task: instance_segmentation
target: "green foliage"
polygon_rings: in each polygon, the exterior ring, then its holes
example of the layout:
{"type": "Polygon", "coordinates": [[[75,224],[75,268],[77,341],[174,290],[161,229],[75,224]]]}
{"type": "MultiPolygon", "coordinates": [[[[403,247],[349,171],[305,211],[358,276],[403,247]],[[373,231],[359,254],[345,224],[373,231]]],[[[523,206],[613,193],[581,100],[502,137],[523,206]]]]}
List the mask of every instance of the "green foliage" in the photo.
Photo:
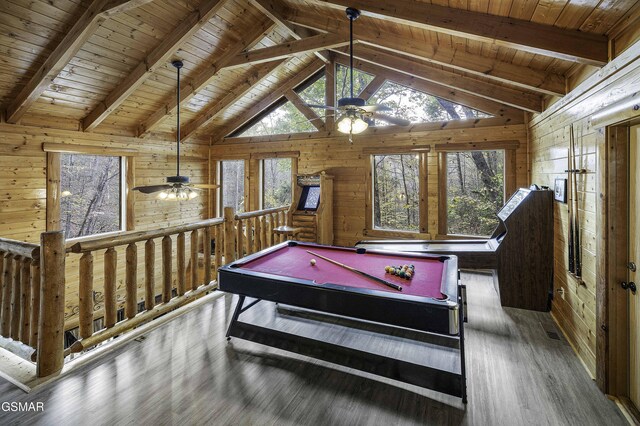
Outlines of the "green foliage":
{"type": "MultiPolygon", "coordinates": [[[[482,112],[458,105],[441,99],[420,91],[412,89],[387,80],[371,98],[370,102],[385,105],[392,109],[391,115],[407,119],[414,123],[425,122],[443,121],[478,118],[485,118],[491,116],[482,112]]],[[[382,126],[389,124],[379,120],[375,121],[376,126],[382,126]]]]}
{"type": "Polygon", "coordinates": [[[62,154],[61,159],[61,224],[67,238],[72,238],[115,231],[119,231],[121,227],[120,205],[121,201],[120,172],[120,157],[62,154]]]}
{"type": "MultiPolygon", "coordinates": [[[[322,105],[326,105],[326,79],[325,75],[322,75],[314,82],[310,85],[304,89],[298,92],[298,94],[305,103],[309,104],[322,105]]],[[[325,113],[325,109],[312,107],[312,109],[324,122],[325,113]]]]}
{"type": "Polygon", "coordinates": [[[259,136],[305,132],[311,132],[317,130],[296,107],[290,101],[270,112],[259,121],[242,133],[241,136],[259,136]]]}
{"type": "Polygon", "coordinates": [[[228,160],[226,161],[221,161],[221,170],[222,186],[221,190],[222,196],[220,207],[233,207],[236,212],[244,212],[244,161],[240,160],[228,160]]]}
{"type": "Polygon", "coordinates": [[[291,203],[291,190],[292,186],[291,181],[291,164],[292,160],[288,158],[263,159],[263,204],[262,208],[266,209],[269,208],[280,207],[291,203]]]}
{"type": "Polygon", "coordinates": [[[486,236],[491,235],[498,223],[496,213],[504,203],[504,156],[503,151],[478,151],[474,152],[455,152],[447,153],[447,225],[449,234],[486,236]]]}
{"type": "MultiPolygon", "coordinates": [[[[337,99],[348,97],[350,97],[350,77],[349,68],[341,65],[337,65],[336,70],[336,89],[337,99]]],[[[354,68],[353,73],[353,91],[354,97],[358,97],[364,89],[375,77],[375,76],[361,71],[354,68]]]]}
{"type": "Polygon", "coordinates": [[[375,229],[398,230],[419,232],[419,161],[417,155],[405,154],[407,155],[374,155],[374,225],[375,229]]]}

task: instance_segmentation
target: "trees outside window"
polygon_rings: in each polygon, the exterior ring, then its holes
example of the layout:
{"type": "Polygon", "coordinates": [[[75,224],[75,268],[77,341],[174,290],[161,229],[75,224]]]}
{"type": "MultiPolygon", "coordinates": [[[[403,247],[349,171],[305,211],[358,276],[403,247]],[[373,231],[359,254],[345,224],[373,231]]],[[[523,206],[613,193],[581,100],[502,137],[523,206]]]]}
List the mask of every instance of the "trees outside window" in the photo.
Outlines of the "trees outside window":
{"type": "MultiPolygon", "coordinates": [[[[392,115],[410,120],[412,123],[487,118],[492,116],[480,111],[439,98],[431,95],[387,80],[372,97],[370,103],[382,104],[392,109],[392,115]]],[[[391,124],[380,120],[375,120],[375,126],[386,126],[391,124]]]]}
{"type": "Polygon", "coordinates": [[[388,230],[397,230],[413,232],[419,232],[420,221],[419,200],[419,157],[415,154],[395,154],[391,155],[373,155],[373,221],[375,229],[388,230]]]}
{"type": "Polygon", "coordinates": [[[121,170],[122,162],[120,157],[100,156],[73,154],[61,154],[61,227],[65,234],[66,238],[72,238],[123,230],[123,224],[121,211],[122,201],[122,175],[121,170]]]}
{"type": "Polygon", "coordinates": [[[447,234],[486,236],[491,235],[498,223],[496,213],[504,203],[504,151],[478,151],[446,152],[446,176],[447,234]]]}
{"type": "Polygon", "coordinates": [[[269,208],[280,207],[291,203],[292,177],[292,158],[272,158],[270,159],[264,159],[262,165],[262,208],[266,209],[269,208]]]}
{"type": "Polygon", "coordinates": [[[220,214],[222,214],[223,207],[233,207],[236,212],[244,212],[244,183],[245,173],[243,160],[226,160],[220,162],[221,196],[219,207],[220,214]]]}

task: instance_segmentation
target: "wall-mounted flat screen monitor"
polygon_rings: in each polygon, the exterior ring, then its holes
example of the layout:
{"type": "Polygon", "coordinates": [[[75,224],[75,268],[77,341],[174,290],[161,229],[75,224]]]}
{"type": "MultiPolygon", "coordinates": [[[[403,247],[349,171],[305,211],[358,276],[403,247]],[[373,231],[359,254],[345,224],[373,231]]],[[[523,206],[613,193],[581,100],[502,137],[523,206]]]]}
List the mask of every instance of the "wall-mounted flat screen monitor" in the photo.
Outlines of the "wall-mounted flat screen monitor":
{"type": "Polygon", "coordinates": [[[314,211],[318,209],[320,198],[320,186],[304,186],[302,192],[298,206],[298,210],[305,210],[314,211]]]}

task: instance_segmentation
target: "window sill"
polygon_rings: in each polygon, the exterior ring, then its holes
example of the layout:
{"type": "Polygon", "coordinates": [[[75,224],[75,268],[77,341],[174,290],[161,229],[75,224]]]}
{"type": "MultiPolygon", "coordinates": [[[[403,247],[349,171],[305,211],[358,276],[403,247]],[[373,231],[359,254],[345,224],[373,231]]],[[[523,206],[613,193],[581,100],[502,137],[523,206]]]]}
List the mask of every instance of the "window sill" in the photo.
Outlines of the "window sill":
{"type": "Polygon", "coordinates": [[[408,231],[392,230],[368,229],[363,230],[363,235],[367,237],[382,238],[410,239],[430,239],[432,234],[426,233],[412,232],[408,231]]]}

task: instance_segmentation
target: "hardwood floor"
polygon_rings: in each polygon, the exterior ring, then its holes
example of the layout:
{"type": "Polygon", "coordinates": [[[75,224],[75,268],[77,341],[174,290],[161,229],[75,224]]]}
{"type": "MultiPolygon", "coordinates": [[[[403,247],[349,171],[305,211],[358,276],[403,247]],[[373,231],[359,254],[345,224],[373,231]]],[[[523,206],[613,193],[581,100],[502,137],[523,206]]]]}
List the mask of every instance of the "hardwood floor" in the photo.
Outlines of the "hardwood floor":
{"type": "MultiPolygon", "coordinates": [[[[466,330],[469,402],[466,407],[456,398],[407,385],[400,384],[237,339],[228,345],[223,335],[235,301],[229,296],[222,297],[147,334],[143,340],[131,342],[75,372],[30,394],[25,394],[7,382],[0,381],[0,402],[44,402],[44,412],[13,413],[0,410],[0,424],[133,425],[195,424],[352,425],[444,424],[503,425],[531,424],[624,425],[626,421],[613,402],[600,393],[566,342],[549,338],[546,332],[555,330],[549,314],[501,308],[490,276],[476,274],[462,274],[468,287],[469,321],[466,330]]],[[[273,317],[274,307],[266,302],[255,305],[273,317]]],[[[290,318],[286,320],[304,323],[306,318],[290,318]]],[[[361,333],[363,341],[370,337],[364,329],[361,333]]],[[[340,334],[340,326],[332,326],[333,331],[340,334]]]]}

